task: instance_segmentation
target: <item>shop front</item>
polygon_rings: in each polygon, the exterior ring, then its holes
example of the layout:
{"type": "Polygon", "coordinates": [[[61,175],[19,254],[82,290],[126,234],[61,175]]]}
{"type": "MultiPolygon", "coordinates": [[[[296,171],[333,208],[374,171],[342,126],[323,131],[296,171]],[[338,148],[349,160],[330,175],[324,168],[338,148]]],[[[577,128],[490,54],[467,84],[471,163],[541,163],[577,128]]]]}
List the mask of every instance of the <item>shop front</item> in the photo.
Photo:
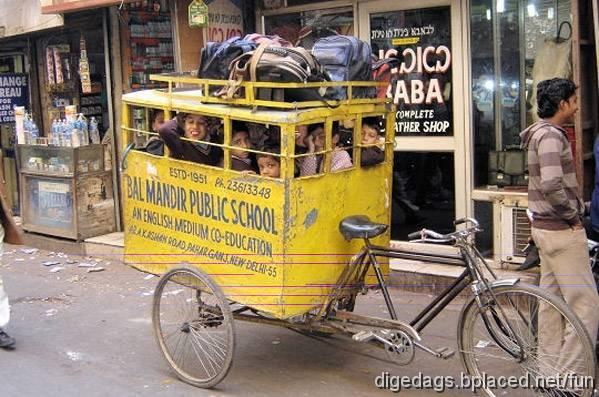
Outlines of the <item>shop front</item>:
{"type": "Polygon", "coordinates": [[[278,34],[293,42],[312,40],[332,33],[356,35],[370,43],[374,54],[380,58],[394,57],[400,61],[387,95],[397,104],[397,112],[392,219],[392,238],[399,243],[408,233],[424,226],[444,232],[452,230],[454,218],[473,216],[480,220],[485,230],[476,240],[481,249],[498,263],[520,263],[529,228],[525,213],[527,204],[525,154],[519,147],[518,133],[535,121],[534,90],[537,82],[548,77],[572,77],[580,87],[581,110],[574,124],[568,127],[576,160],[579,179],[588,201],[593,177],[592,141],[598,131],[595,53],[591,15],[591,2],[584,0],[413,0],[341,1],[314,3],[298,0],[264,1],[256,21],[266,34],[278,34]]]}
{"type": "Polygon", "coordinates": [[[22,10],[24,21],[16,22],[19,26],[10,29],[11,36],[0,41],[0,129],[3,175],[14,212],[21,215],[24,230],[80,240],[95,235],[115,231],[118,200],[114,200],[114,175],[110,159],[115,150],[108,144],[102,146],[101,141],[113,129],[110,60],[108,30],[108,15],[105,10],[76,12],[66,15],[43,15],[39,0],[32,4],[27,0],[28,8],[22,10]],[[37,21],[36,28],[28,29],[32,21],[37,21]]]}

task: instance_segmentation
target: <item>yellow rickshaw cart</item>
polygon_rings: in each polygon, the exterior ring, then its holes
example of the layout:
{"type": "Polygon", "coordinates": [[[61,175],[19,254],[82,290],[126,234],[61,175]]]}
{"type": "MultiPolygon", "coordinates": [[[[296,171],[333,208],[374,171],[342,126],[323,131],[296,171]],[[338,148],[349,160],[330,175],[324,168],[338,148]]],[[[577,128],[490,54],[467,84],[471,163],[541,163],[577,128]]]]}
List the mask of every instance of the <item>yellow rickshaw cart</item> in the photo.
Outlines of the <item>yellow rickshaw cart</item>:
{"type": "MultiPolygon", "coordinates": [[[[226,101],[203,93],[213,91],[212,85],[223,85],[222,81],[201,80],[191,77],[160,75],[152,79],[169,83],[169,89],[140,91],[123,95],[123,138],[126,148],[122,161],[125,232],[125,263],[145,272],[162,275],[175,268],[199,270],[211,281],[209,289],[217,298],[249,308],[250,315],[235,311],[236,317],[253,321],[279,322],[308,330],[333,331],[318,324],[317,313],[328,305],[330,295],[352,255],[359,251],[360,246],[343,238],[337,226],[344,217],[362,213],[375,222],[388,224],[390,219],[391,177],[393,158],[393,128],[395,117],[394,109],[383,99],[352,99],[327,105],[320,102],[288,103],[256,100],[251,93],[265,86],[276,88],[301,86],[297,84],[244,83],[246,97],[226,101]],[[136,150],[134,142],[142,136],[152,135],[149,118],[151,110],[163,110],[167,120],[177,112],[199,114],[216,119],[222,127],[224,159],[223,168],[187,162],[136,150]],[[280,179],[231,171],[229,157],[232,121],[252,123],[280,130],[280,179]],[[322,123],[326,132],[326,148],[322,152],[324,171],[313,176],[297,177],[295,171],[303,156],[295,154],[295,137],[298,127],[322,123]],[[384,162],[371,166],[360,166],[362,119],[377,117],[383,124],[384,135],[377,145],[384,151],[384,162]],[[331,127],[343,123],[351,133],[351,147],[344,148],[352,155],[352,168],[331,172],[331,127]],[[175,84],[186,85],[185,89],[175,88],[175,84]]],[[[197,282],[189,272],[177,274],[181,285],[192,285],[197,282]]],[[[183,374],[183,379],[199,385],[210,386],[223,378],[215,377],[208,382],[196,381],[183,374]]],[[[385,231],[374,240],[381,245],[389,244],[389,232],[385,231]]],[[[353,86],[360,83],[345,83],[350,99],[353,86]]],[[[177,374],[185,372],[169,359],[177,374]]],[[[366,278],[366,284],[374,282],[375,278],[366,278]]],[[[383,263],[381,274],[389,267],[383,263]]],[[[377,83],[362,83],[374,87],[377,83]]],[[[332,86],[344,84],[326,83],[332,86]]]]}
{"type": "MultiPolygon", "coordinates": [[[[152,318],[156,339],[166,360],[181,380],[199,387],[211,387],[221,382],[231,367],[235,343],[234,320],[282,326],[305,333],[340,334],[383,348],[394,363],[404,366],[413,360],[415,347],[444,360],[455,354],[447,349],[432,349],[421,342],[419,332],[468,286],[473,291],[458,320],[458,348],[464,367],[471,376],[480,376],[485,371],[500,370],[503,376],[511,364],[516,375],[553,359],[539,354],[536,326],[539,306],[550,307],[561,317],[567,334],[575,336],[583,354],[572,368],[573,373],[594,377],[595,360],[591,343],[579,319],[560,300],[535,287],[523,285],[518,279],[498,280],[472,242],[473,235],[480,230],[476,221],[468,218],[455,221],[465,227],[445,236],[424,229],[409,238],[421,241],[454,244],[459,255],[421,253],[389,248],[389,235],[395,111],[384,99],[353,98],[352,92],[358,85],[375,87],[378,83],[240,83],[241,96],[224,99],[211,95],[227,82],[202,80],[188,76],[162,75],[151,78],[168,83],[168,89],[132,92],[123,96],[123,120],[122,193],[124,200],[125,238],[125,263],[142,271],[161,276],[154,293],[152,318]],[[409,323],[399,321],[384,281],[389,258],[410,259],[450,263],[465,266],[459,278],[409,323]],[[221,167],[183,161],[145,151],[142,140],[156,133],[150,131],[150,115],[161,110],[167,120],[179,112],[205,116],[219,139],[201,143],[224,152],[221,167]],[[281,169],[278,178],[232,170],[233,128],[243,122],[256,142],[263,136],[278,143],[278,152],[244,149],[258,157],[267,155],[277,159],[281,169]],[[330,87],[343,88],[349,99],[337,102],[277,102],[260,99],[260,90],[323,89],[330,87]],[[380,286],[390,319],[360,315],[353,312],[356,296],[370,285],[380,286]],[[324,129],[324,145],[315,152],[302,153],[296,146],[297,135],[316,128],[324,129]],[[374,122],[384,134],[374,143],[362,143],[362,132],[374,122]],[[334,168],[340,149],[351,159],[350,167],[334,168]],[[379,163],[363,162],[369,149],[383,153],[379,163]],[[312,174],[305,174],[303,166],[310,155],[319,165],[312,174]],[[341,144],[336,130],[347,134],[341,144]]],[[[484,395],[495,396],[496,391],[482,387],[484,395]]],[[[591,396],[592,385],[582,395],[591,396]]]]}

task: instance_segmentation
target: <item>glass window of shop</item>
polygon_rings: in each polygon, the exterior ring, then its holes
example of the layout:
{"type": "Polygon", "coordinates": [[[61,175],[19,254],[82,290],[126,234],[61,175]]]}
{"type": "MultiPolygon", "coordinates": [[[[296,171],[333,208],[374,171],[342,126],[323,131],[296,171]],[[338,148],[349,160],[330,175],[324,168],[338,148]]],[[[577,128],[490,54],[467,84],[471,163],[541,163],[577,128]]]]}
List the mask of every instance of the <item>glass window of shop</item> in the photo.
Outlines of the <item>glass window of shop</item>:
{"type": "Polygon", "coordinates": [[[300,45],[309,49],[318,38],[329,36],[334,34],[349,35],[354,35],[354,27],[353,10],[351,6],[346,7],[303,11],[285,14],[281,14],[265,16],[264,21],[264,32],[268,35],[276,34],[296,45],[300,45]]]}
{"type": "Polygon", "coordinates": [[[82,114],[90,121],[94,119],[98,124],[98,128],[102,136],[109,126],[108,103],[106,83],[104,40],[102,27],[99,22],[96,26],[91,26],[87,29],[74,29],[50,36],[46,36],[39,39],[38,43],[40,62],[44,67],[41,93],[43,130],[46,137],[51,130],[53,121],[64,119],[66,107],[72,105],[76,106],[77,112],[82,114]]]}
{"type": "Polygon", "coordinates": [[[405,240],[408,234],[424,226],[443,232],[452,231],[456,212],[455,153],[451,151],[440,151],[436,137],[452,138],[454,134],[452,83],[451,7],[446,6],[380,12],[374,12],[369,15],[370,29],[368,33],[373,52],[379,58],[396,58],[398,63],[392,74],[391,84],[387,92],[397,107],[397,119],[395,125],[396,142],[393,173],[392,224],[391,233],[392,239],[405,240]],[[411,139],[415,145],[405,148],[406,139],[411,139]]]}
{"type": "Polygon", "coordinates": [[[126,45],[122,47],[122,55],[125,61],[123,69],[123,78],[127,83],[126,91],[133,90],[165,87],[167,83],[154,82],[148,77],[152,74],[157,74],[175,71],[173,39],[173,31],[168,1],[147,1],[143,0],[124,4],[120,12],[122,19],[128,23],[121,31],[121,36],[126,45]]]}
{"type": "Polygon", "coordinates": [[[567,77],[570,73],[570,12],[571,2],[567,0],[471,0],[471,39],[473,118],[475,151],[474,156],[474,183],[477,188],[497,188],[521,186],[523,190],[528,182],[523,172],[525,153],[519,149],[519,132],[537,120],[536,109],[536,85],[540,80],[550,77],[567,77]],[[496,152],[506,151],[508,156],[496,152]]]}

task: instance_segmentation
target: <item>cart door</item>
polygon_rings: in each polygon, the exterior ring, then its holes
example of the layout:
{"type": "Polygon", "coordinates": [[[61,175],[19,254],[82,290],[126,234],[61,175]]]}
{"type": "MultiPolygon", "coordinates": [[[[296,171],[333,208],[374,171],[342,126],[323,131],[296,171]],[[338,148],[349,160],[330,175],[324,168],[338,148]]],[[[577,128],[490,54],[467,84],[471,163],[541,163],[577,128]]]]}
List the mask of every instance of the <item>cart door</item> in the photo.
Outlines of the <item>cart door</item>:
{"type": "Polygon", "coordinates": [[[403,240],[410,233],[423,225],[444,232],[453,230],[452,222],[457,217],[466,215],[467,195],[470,189],[466,169],[464,111],[462,91],[465,87],[462,80],[463,60],[461,45],[459,41],[461,12],[456,0],[411,0],[399,2],[390,0],[359,3],[360,27],[360,37],[370,42],[374,53],[381,58],[397,57],[400,63],[388,92],[397,106],[395,158],[393,173],[393,184],[392,239],[403,240]]]}

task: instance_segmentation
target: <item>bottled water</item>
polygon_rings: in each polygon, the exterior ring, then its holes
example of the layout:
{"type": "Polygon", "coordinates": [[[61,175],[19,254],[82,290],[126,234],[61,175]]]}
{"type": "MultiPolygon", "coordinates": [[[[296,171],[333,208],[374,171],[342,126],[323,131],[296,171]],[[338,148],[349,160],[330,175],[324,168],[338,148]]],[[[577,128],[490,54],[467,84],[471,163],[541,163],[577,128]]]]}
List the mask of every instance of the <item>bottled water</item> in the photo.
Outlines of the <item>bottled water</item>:
{"type": "Polygon", "coordinates": [[[31,128],[30,132],[30,136],[31,144],[35,144],[34,145],[38,143],[39,134],[39,130],[36,124],[32,119],[31,121],[30,128],[31,128]]]}
{"type": "Polygon", "coordinates": [[[77,127],[80,132],[80,141],[81,145],[88,145],[90,141],[87,121],[83,114],[81,113],[80,113],[77,120],[78,125],[77,127]]]}
{"type": "Polygon", "coordinates": [[[100,136],[98,127],[98,123],[95,118],[96,117],[92,117],[90,122],[89,129],[89,135],[92,143],[95,144],[100,144],[100,136]]]}
{"type": "Polygon", "coordinates": [[[67,129],[69,133],[71,140],[71,146],[74,147],[78,147],[81,145],[80,138],[80,131],[78,130],[76,120],[69,119],[67,123],[67,129]]]}
{"type": "Polygon", "coordinates": [[[49,141],[50,144],[56,146],[58,146],[57,140],[58,136],[58,129],[57,131],[58,125],[58,120],[56,119],[54,119],[52,123],[51,130],[51,135],[49,141]]]}
{"type": "Polygon", "coordinates": [[[72,141],[72,129],[69,129],[68,123],[67,120],[63,119],[61,123],[62,146],[70,147],[73,146],[72,141]]]}

